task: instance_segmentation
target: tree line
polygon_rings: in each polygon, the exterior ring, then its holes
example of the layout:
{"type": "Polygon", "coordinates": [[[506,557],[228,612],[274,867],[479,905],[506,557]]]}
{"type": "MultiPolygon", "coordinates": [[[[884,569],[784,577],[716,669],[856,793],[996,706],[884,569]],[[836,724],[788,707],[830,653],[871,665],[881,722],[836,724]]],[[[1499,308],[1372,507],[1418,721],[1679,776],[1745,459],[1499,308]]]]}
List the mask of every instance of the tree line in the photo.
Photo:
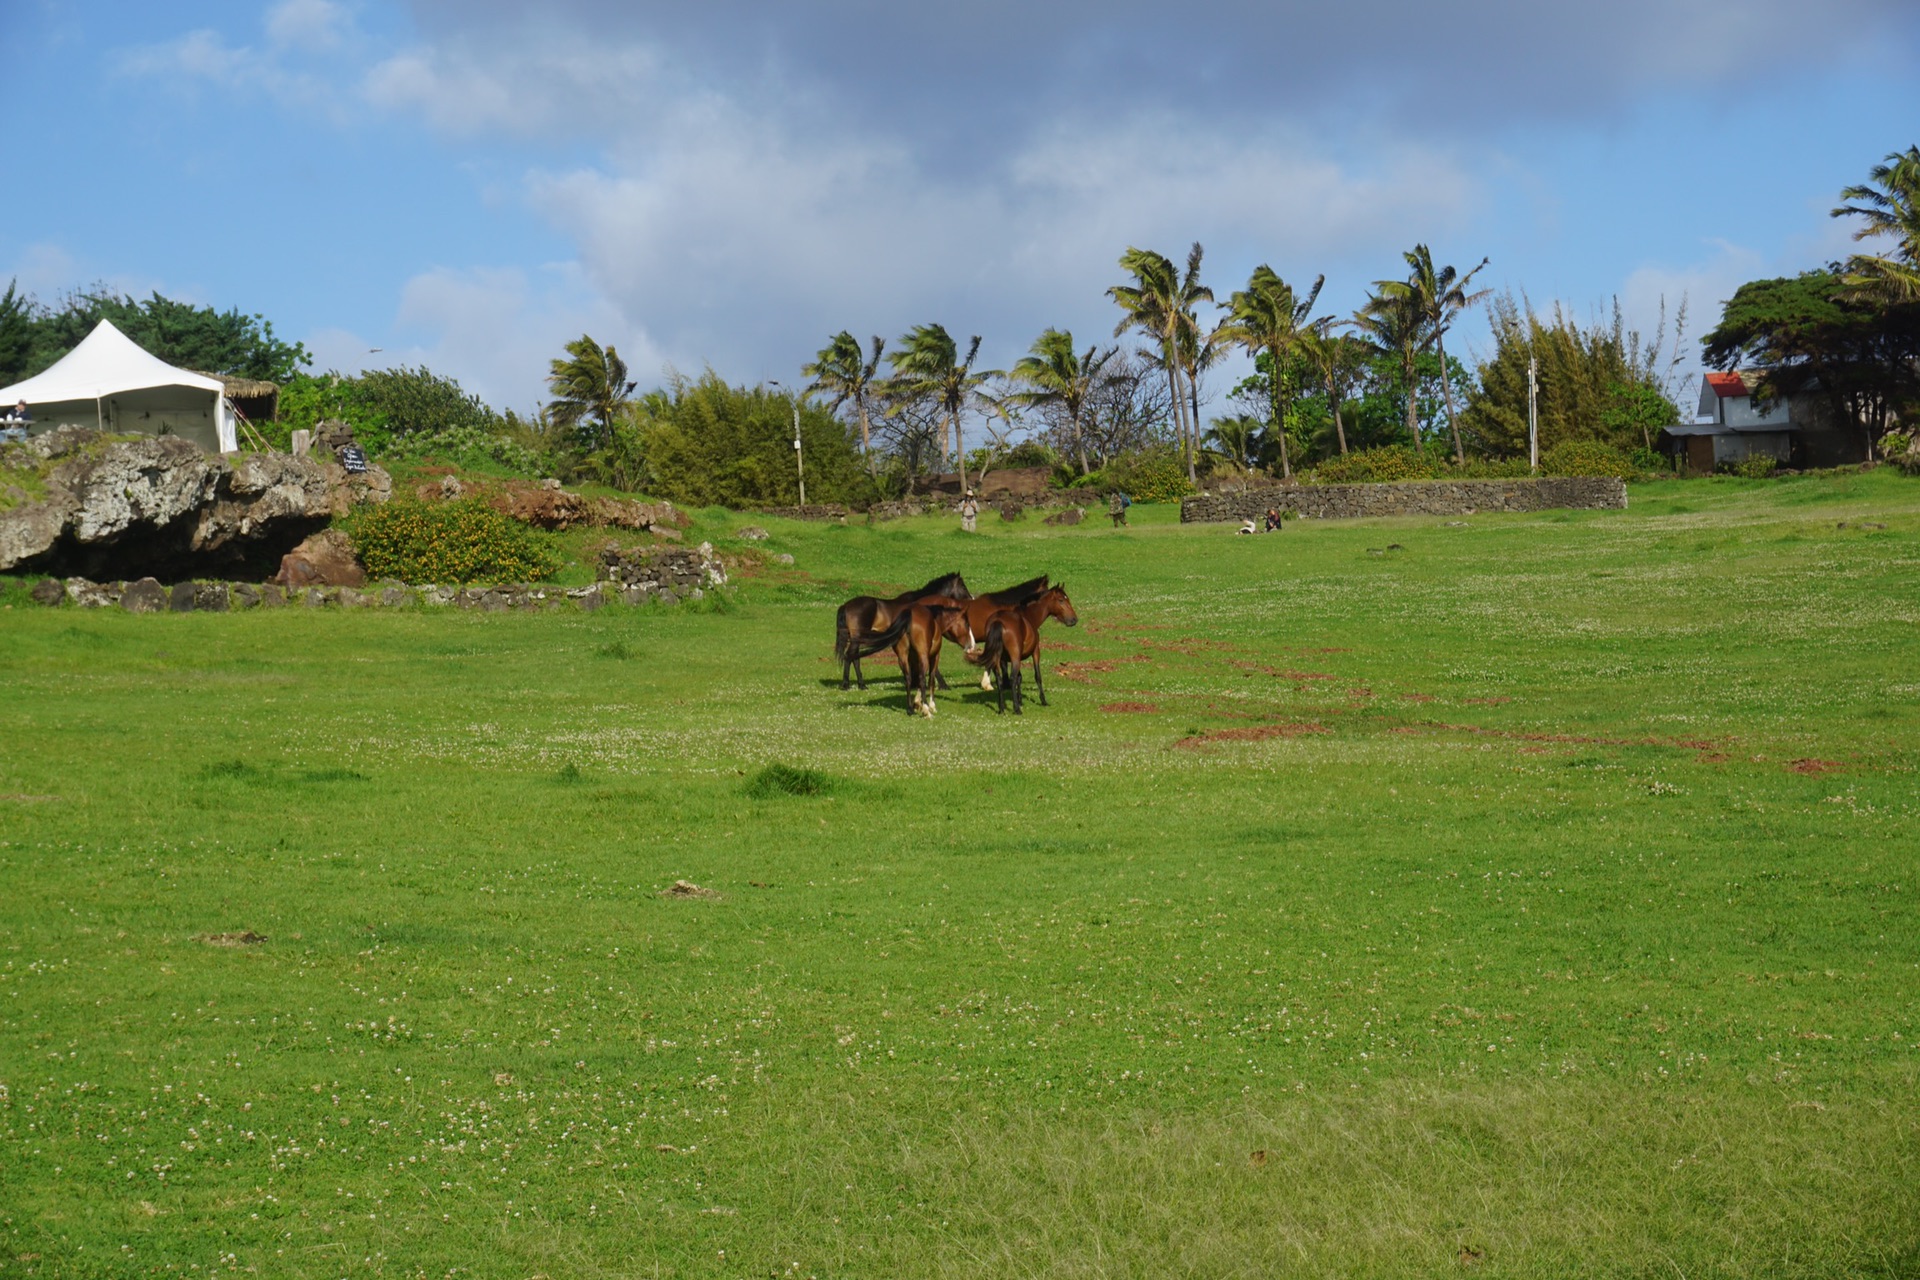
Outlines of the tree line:
{"type": "MultiPolygon", "coordinates": [[[[980,366],[981,336],[959,337],[937,322],[916,325],[894,340],[836,332],[802,368],[802,385],[734,386],[711,371],[642,392],[615,349],[583,334],[549,364],[549,401],[527,416],[499,412],[427,368],[310,375],[305,348],[280,341],[265,318],[91,288],[44,307],[10,287],[0,298],[0,379],[23,378],[53,362],[104,317],[171,364],[282,383],[279,439],[326,416],[349,420],[376,453],[444,455],[470,465],[595,481],[703,505],[790,502],[798,496],[791,441],[799,432],[812,498],[856,502],[897,493],[928,472],[954,473],[964,485],[992,466],[1052,465],[1066,484],[1122,483],[1151,469],[1158,483],[1198,486],[1205,473],[1331,471],[1349,455],[1406,454],[1383,474],[1461,472],[1526,454],[1530,403],[1537,411],[1540,446],[1601,445],[1654,463],[1658,431],[1683,418],[1673,393],[1685,341],[1685,304],[1645,335],[1627,324],[1616,301],[1609,314],[1583,320],[1558,303],[1542,312],[1525,295],[1474,287],[1489,259],[1463,270],[1437,261],[1424,243],[1402,254],[1405,274],[1373,281],[1362,306],[1347,315],[1316,314],[1326,277],[1298,287],[1263,263],[1221,302],[1204,278],[1205,249],[1195,242],[1181,261],[1135,245],[1119,256],[1113,333],[1089,342],[1049,326],[1006,371],[980,366]],[[1447,343],[1459,318],[1486,306],[1492,349],[1469,367],[1447,343]],[[1251,372],[1221,387],[1218,366],[1235,350],[1251,357],[1251,372]]],[[[1857,238],[1877,248],[1796,276],[1743,284],[1702,343],[1708,365],[1757,371],[1761,397],[1817,391],[1879,449],[1920,403],[1920,148],[1908,148],[1844,191],[1833,216],[1858,219],[1857,238]]]]}

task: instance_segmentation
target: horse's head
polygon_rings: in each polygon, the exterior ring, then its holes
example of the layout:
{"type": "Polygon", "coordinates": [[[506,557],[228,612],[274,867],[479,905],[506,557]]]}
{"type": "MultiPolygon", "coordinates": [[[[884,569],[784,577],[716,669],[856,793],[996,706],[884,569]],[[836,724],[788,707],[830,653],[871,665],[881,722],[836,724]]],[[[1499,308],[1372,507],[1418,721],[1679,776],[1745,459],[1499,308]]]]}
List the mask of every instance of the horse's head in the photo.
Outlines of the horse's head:
{"type": "Polygon", "coordinates": [[[1077,626],[1078,622],[1077,612],[1067,594],[1063,584],[1056,584],[1048,589],[1045,595],[1047,615],[1061,621],[1069,627],[1077,626]]]}
{"type": "Polygon", "coordinates": [[[965,601],[971,599],[971,593],[961,574],[956,571],[942,579],[942,584],[938,594],[950,599],[965,601]]]}

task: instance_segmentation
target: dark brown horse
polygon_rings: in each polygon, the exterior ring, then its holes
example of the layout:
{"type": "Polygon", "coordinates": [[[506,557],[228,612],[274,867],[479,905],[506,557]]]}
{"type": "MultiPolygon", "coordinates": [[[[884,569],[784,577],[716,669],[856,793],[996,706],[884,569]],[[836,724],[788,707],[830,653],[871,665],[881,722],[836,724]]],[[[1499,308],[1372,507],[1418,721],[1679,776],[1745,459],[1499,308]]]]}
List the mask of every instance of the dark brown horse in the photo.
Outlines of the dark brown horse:
{"type": "Polygon", "coordinates": [[[853,652],[861,657],[891,646],[904,653],[901,664],[907,680],[909,713],[931,717],[935,714],[934,676],[943,640],[951,638],[966,648],[972,648],[975,639],[966,624],[964,605],[955,601],[921,601],[902,608],[884,631],[853,644],[853,652]]]}
{"type": "Polygon", "coordinates": [[[858,680],[860,690],[865,690],[864,676],[860,666],[860,657],[881,651],[864,645],[867,638],[888,628],[900,610],[922,600],[966,601],[972,597],[961,575],[956,572],[934,579],[921,588],[887,599],[868,596],[855,597],[840,606],[836,620],[835,654],[842,661],[842,690],[849,688],[849,671],[858,680]]]}
{"type": "Polygon", "coordinates": [[[1054,585],[1022,607],[997,609],[986,620],[980,651],[967,653],[967,660],[983,666],[982,687],[996,689],[998,710],[1004,714],[1007,689],[1011,685],[1015,715],[1023,714],[1022,663],[1030,658],[1041,705],[1047,705],[1038,657],[1040,626],[1049,618],[1057,618],[1068,626],[1077,626],[1077,614],[1062,584],[1054,585]]]}
{"type": "MultiPolygon", "coordinates": [[[[1048,589],[1049,576],[1044,574],[1008,588],[976,597],[970,597],[961,602],[965,610],[968,624],[976,638],[984,635],[988,619],[1001,608],[1026,606],[1048,589]]],[[[944,689],[948,686],[936,665],[933,675],[940,688],[944,689]]],[[[906,660],[905,651],[897,648],[896,655],[904,670],[906,660]]]]}

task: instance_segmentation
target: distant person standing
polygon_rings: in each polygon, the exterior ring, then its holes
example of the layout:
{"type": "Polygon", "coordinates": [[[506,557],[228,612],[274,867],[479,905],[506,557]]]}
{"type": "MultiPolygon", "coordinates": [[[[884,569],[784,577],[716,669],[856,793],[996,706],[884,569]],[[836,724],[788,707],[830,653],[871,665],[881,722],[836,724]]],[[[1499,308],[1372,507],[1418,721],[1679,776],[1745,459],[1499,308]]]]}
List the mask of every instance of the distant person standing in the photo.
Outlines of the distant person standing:
{"type": "Polygon", "coordinates": [[[1109,506],[1109,514],[1115,528],[1126,527],[1127,523],[1127,512],[1131,505],[1131,498],[1123,491],[1116,490],[1111,496],[1109,506]]]}
{"type": "Polygon", "coordinates": [[[973,489],[967,489],[963,501],[959,509],[962,521],[963,531],[970,533],[976,532],[976,525],[979,508],[973,489]]]}

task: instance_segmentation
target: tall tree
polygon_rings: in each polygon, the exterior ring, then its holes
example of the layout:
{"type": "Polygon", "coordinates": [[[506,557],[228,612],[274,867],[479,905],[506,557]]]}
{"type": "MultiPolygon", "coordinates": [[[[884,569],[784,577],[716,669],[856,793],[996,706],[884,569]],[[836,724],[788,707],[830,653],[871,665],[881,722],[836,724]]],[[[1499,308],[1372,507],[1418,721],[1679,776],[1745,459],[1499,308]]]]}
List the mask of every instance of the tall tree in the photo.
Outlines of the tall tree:
{"type": "Polygon", "coordinates": [[[1417,452],[1423,452],[1416,393],[1418,358],[1430,343],[1430,333],[1426,320],[1427,309],[1424,299],[1411,281],[1375,281],[1374,293],[1360,311],[1355,313],[1350,323],[1375,350],[1399,362],[1408,393],[1405,410],[1405,427],[1417,452]]]}
{"type": "Polygon", "coordinates": [[[871,475],[876,465],[872,449],[869,412],[877,371],[884,352],[884,340],[876,335],[871,338],[871,355],[865,353],[849,331],[842,330],[818,354],[814,362],[803,366],[802,373],[813,380],[807,390],[832,396],[831,411],[836,412],[849,401],[856,409],[861,431],[862,448],[871,475]]]}
{"type": "Polygon", "coordinates": [[[1610,315],[1583,323],[1558,304],[1542,315],[1529,300],[1508,291],[1491,299],[1489,320],[1494,342],[1493,354],[1478,366],[1479,390],[1469,394],[1462,415],[1462,432],[1486,453],[1525,455],[1528,443],[1530,361],[1537,369],[1538,440],[1543,451],[1572,440],[1595,440],[1626,450],[1648,446],[1655,431],[1679,419],[1668,390],[1683,356],[1678,347],[1684,325],[1684,305],[1676,318],[1675,348],[1666,355],[1667,317],[1663,303],[1659,327],[1649,336],[1627,325],[1617,298],[1610,315]]]}
{"type": "Polygon", "coordinates": [[[1220,329],[1222,339],[1240,345],[1253,357],[1266,352],[1271,366],[1269,385],[1273,429],[1280,443],[1283,477],[1291,479],[1291,458],[1287,442],[1286,417],[1289,388],[1285,372],[1289,356],[1297,350],[1310,328],[1308,318],[1324,283],[1324,275],[1318,277],[1303,299],[1267,265],[1256,266],[1245,289],[1233,292],[1227,304],[1228,316],[1220,329]]]}
{"type": "Polygon", "coordinates": [[[1009,397],[1014,403],[1064,416],[1069,426],[1075,455],[1083,475],[1091,473],[1086,444],[1084,424],[1097,383],[1104,369],[1118,352],[1117,346],[1103,350],[1092,345],[1082,354],[1076,354],[1072,332],[1049,328],[1032,344],[1029,354],[1017,361],[1008,374],[1015,388],[1009,397]]]}
{"type": "Polygon", "coordinates": [[[1342,406],[1365,375],[1368,356],[1365,346],[1356,339],[1333,332],[1330,322],[1320,321],[1307,327],[1299,341],[1299,349],[1318,373],[1326,394],[1335,429],[1339,451],[1343,455],[1348,452],[1342,406]]]}
{"type": "Polygon", "coordinates": [[[1868,458],[1874,457],[1875,442],[1892,426],[1901,409],[1920,400],[1920,303],[1886,305],[1877,294],[1849,291],[1831,271],[1817,271],[1790,278],[1754,281],[1741,286],[1725,306],[1720,324],[1703,338],[1705,363],[1725,370],[1744,366],[1763,373],[1767,394],[1791,394],[1819,387],[1838,422],[1848,422],[1863,433],[1868,458]]]}
{"type": "Polygon", "coordinates": [[[103,319],[110,322],[137,345],[172,365],[208,373],[287,383],[311,358],[302,344],[279,341],[269,320],[233,309],[223,312],[170,299],[155,293],[143,302],[98,286],[67,295],[58,306],[42,307],[22,299],[10,288],[18,315],[30,319],[30,345],[21,374],[29,377],[52,365],[79,344],[103,319]]]}
{"type": "Polygon", "coordinates": [[[1200,301],[1212,301],[1213,294],[1198,279],[1204,250],[1197,241],[1191,248],[1184,276],[1168,258],[1153,251],[1130,247],[1120,258],[1120,266],[1135,278],[1132,284],[1111,287],[1107,292],[1125,314],[1114,330],[1116,337],[1130,329],[1138,329],[1155,344],[1168,384],[1177,434],[1184,446],[1190,482],[1197,484],[1196,460],[1197,426],[1189,420],[1182,390],[1182,344],[1198,327],[1195,309],[1200,301]]]}
{"type": "Polygon", "coordinates": [[[21,380],[26,373],[33,342],[36,319],[35,308],[31,298],[19,294],[16,281],[10,281],[4,295],[0,295],[0,386],[21,380]]]}
{"type": "Polygon", "coordinates": [[[1488,297],[1490,290],[1468,293],[1467,287],[1475,276],[1489,264],[1487,257],[1462,277],[1452,265],[1436,268],[1427,245],[1420,244],[1404,255],[1411,270],[1409,281],[1410,290],[1421,303],[1424,321],[1440,360],[1443,390],[1457,465],[1464,466],[1465,461],[1451,379],[1448,375],[1443,336],[1460,313],[1488,297]]]}
{"type": "Polygon", "coordinates": [[[1847,262],[1844,282],[1850,291],[1891,303],[1920,301],[1920,147],[1910,147],[1904,152],[1894,152],[1869,172],[1869,183],[1844,188],[1841,199],[1856,202],[1832,209],[1833,217],[1856,216],[1865,221],[1852,236],[1857,241],[1884,237],[1895,241],[1892,253],[1884,255],[1856,255],[1847,262]]]}
{"type": "Polygon", "coordinates": [[[892,374],[888,384],[890,393],[903,399],[924,399],[935,403],[945,416],[943,450],[950,447],[963,490],[968,486],[960,416],[965,410],[987,402],[980,385],[998,374],[992,370],[976,370],[974,366],[982,340],[978,335],[971,337],[965,359],[961,360],[955,340],[940,324],[923,324],[901,337],[898,351],[889,358],[892,374]]]}
{"type": "Polygon", "coordinates": [[[591,448],[606,439],[621,408],[629,401],[637,384],[627,378],[627,367],[612,345],[603,347],[586,334],[565,345],[566,357],[551,360],[548,382],[555,396],[548,409],[554,422],[573,428],[591,448]]]}

